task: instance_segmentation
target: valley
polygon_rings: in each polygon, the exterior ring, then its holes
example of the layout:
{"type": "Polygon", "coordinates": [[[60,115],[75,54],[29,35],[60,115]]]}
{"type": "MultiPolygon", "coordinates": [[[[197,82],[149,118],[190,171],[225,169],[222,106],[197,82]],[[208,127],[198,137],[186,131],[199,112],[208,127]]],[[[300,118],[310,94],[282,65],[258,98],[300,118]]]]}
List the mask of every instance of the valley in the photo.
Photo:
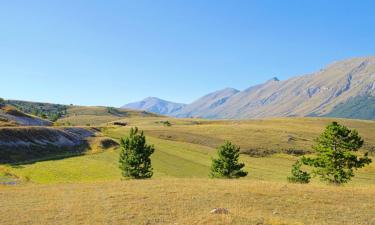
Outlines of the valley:
{"type": "MultiPolygon", "coordinates": [[[[130,128],[136,126],[145,131],[147,141],[155,146],[156,150],[151,159],[155,177],[149,180],[123,180],[118,165],[119,149],[114,145],[108,149],[91,140],[90,147],[78,154],[56,155],[45,159],[0,165],[0,190],[1,214],[0,223],[5,224],[44,224],[52,221],[56,224],[68,224],[79,221],[80,224],[175,224],[271,224],[326,224],[370,224],[375,223],[372,216],[374,195],[375,173],[375,163],[357,171],[352,182],[342,187],[336,187],[325,184],[317,179],[306,185],[288,183],[286,178],[290,173],[291,165],[302,155],[311,154],[313,141],[332,119],[326,118],[289,118],[246,120],[226,120],[180,119],[140,114],[136,112],[112,115],[104,108],[81,107],[68,110],[69,116],[57,120],[53,129],[67,129],[66,124],[70,124],[70,129],[96,130],[95,139],[111,139],[118,142],[120,138],[128,135],[130,128]],[[225,140],[229,140],[241,146],[242,152],[239,160],[245,163],[249,175],[239,180],[213,180],[208,177],[212,160],[216,153],[216,148],[225,140]],[[216,207],[225,207],[231,212],[227,215],[210,215],[209,211],[216,207]],[[37,213],[43,211],[37,218],[27,215],[18,216],[22,211],[37,213]],[[127,124],[127,126],[114,125],[115,121],[127,124]],[[334,205],[337,201],[344,202],[339,208],[334,205]],[[356,217],[348,216],[354,213],[356,217]]],[[[373,148],[375,141],[375,122],[360,120],[334,119],[350,127],[357,129],[367,142],[362,151],[370,151],[371,157],[375,159],[373,148]]]]}

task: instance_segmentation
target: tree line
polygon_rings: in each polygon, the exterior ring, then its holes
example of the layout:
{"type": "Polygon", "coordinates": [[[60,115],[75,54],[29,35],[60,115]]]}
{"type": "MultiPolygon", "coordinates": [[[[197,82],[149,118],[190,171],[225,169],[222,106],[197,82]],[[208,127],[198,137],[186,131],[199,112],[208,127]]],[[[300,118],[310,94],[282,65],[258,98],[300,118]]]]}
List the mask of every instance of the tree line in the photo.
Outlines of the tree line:
{"type": "MultiPolygon", "coordinates": [[[[323,181],[333,184],[340,185],[349,182],[354,176],[354,171],[371,163],[371,159],[369,158],[367,153],[360,157],[357,151],[363,146],[364,141],[357,132],[335,122],[327,126],[323,133],[316,139],[313,147],[316,155],[307,157],[303,155],[292,167],[291,174],[288,178],[288,181],[294,183],[309,183],[312,177],[318,177],[323,181]],[[302,167],[309,167],[311,172],[302,170],[302,167]]],[[[150,157],[154,153],[155,149],[153,145],[148,145],[143,131],[139,131],[137,127],[131,128],[129,136],[121,139],[121,149],[119,162],[123,177],[131,179],[144,179],[153,177],[153,170],[150,157]]],[[[244,170],[245,164],[239,162],[240,152],[240,147],[228,141],[217,148],[217,157],[213,159],[209,176],[212,178],[222,178],[233,179],[247,176],[248,172],[244,170]]]]}

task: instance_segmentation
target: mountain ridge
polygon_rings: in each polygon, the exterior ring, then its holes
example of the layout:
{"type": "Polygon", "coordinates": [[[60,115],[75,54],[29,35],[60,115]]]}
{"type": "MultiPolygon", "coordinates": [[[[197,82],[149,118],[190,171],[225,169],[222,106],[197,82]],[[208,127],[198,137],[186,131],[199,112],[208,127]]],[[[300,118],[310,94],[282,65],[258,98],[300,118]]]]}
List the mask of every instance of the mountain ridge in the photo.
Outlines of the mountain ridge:
{"type": "Polygon", "coordinates": [[[313,73],[292,77],[286,80],[279,80],[276,76],[263,83],[255,85],[241,91],[231,88],[227,88],[207,94],[190,104],[184,105],[180,108],[165,114],[166,115],[177,117],[197,117],[215,119],[241,119],[275,117],[294,117],[344,115],[350,115],[350,118],[357,114],[359,119],[375,119],[375,115],[371,116],[369,112],[363,113],[364,107],[345,107],[345,104],[353,104],[353,98],[355,101],[370,102],[367,100],[358,100],[362,97],[370,97],[375,95],[375,56],[366,56],[336,61],[313,73]],[[344,112],[353,109],[358,111],[351,112],[344,112]],[[334,112],[338,110],[345,110],[343,112],[334,112]]]}

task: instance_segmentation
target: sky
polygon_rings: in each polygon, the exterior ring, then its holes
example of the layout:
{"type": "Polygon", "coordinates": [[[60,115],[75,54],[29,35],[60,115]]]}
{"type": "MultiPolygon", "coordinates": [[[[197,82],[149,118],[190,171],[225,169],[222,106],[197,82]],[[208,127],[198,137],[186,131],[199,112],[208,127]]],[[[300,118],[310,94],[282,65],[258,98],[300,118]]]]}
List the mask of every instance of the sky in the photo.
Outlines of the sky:
{"type": "Polygon", "coordinates": [[[189,103],[210,92],[229,87],[237,88],[241,90],[266,81],[273,77],[277,77],[282,80],[295,76],[314,72],[334,61],[361,56],[375,55],[375,1],[353,0],[287,0],[283,1],[269,0],[128,0],[44,0],[5,0],[0,2],[0,97],[5,98],[66,104],[119,106],[151,96],[156,96],[171,101],[189,103]]]}

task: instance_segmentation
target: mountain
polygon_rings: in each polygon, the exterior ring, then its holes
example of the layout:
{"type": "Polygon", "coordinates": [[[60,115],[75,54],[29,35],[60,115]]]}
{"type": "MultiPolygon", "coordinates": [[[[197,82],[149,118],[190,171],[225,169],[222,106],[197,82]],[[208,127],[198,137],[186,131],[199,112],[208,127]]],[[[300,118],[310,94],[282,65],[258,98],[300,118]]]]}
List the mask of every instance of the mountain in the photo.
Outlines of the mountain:
{"type": "Polygon", "coordinates": [[[303,116],[326,116],[339,108],[335,106],[348,104],[354,98],[362,96],[374,96],[375,92],[375,57],[364,57],[345,60],[334,63],[315,73],[296,77],[283,81],[273,79],[263,84],[248,89],[233,96],[224,104],[210,112],[205,112],[204,117],[208,115],[216,115],[216,118],[253,118],[276,117],[303,116]]]}
{"type": "Polygon", "coordinates": [[[173,113],[170,114],[177,117],[198,117],[215,118],[216,114],[211,115],[206,112],[210,112],[219,107],[225,104],[227,100],[231,98],[234,95],[240,92],[241,91],[231,88],[225,88],[227,89],[220,90],[209,94],[203,97],[173,113]]]}
{"type": "Polygon", "coordinates": [[[333,63],[314,73],[295,77],[281,81],[275,77],[262,84],[256,85],[241,91],[235,89],[229,88],[211,93],[188,105],[172,103],[155,98],[150,98],[138,103],[131,104],[132,108],[140,109],[176,117],[198,117],[216,119],[240,119],[274,117],[302,117],[309,116],[332,117],[340,117],[364,119],[375,119],[375,56],[361,57],[344,60],[333,63]]]}
{"type": "Polygon", "coordinates": [[[142,110],[154,113],[165,115],[170,115],[182,109],[185,105],[185,104],[180,103],[176,103],[168,101],[153,97],[149,97],[139,102],[135,102],[127,104],[120,108],[142,110]]]}

